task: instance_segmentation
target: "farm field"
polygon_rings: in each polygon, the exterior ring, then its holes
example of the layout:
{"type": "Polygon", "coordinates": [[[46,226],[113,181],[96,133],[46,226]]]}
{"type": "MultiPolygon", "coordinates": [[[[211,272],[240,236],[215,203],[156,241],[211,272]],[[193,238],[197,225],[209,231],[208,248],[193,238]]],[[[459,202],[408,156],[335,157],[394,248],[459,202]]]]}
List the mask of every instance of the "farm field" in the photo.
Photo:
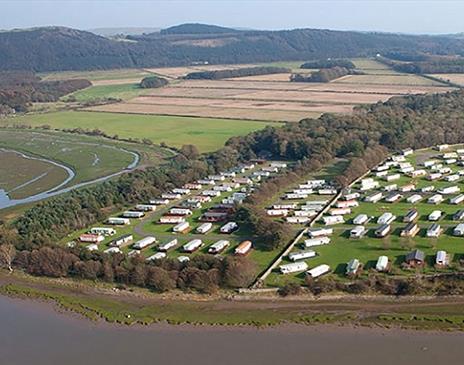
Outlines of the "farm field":
{"type": "Polygon", "coordinates": [[[392,85],[402,85],[409,86],[407,85],[418,86],[434,86],[441,87],[446,86],[438,81],[433,80],[417,75],[404,74],[400,74],[382,75],[374,74],[372,75],[349,75],[332,81],[332,83],[346,83],[369,84],[392,85]]]}
{"type": "MultiPolygon", "coordinates": [[[[391,271],[382,275],[414,275],[417,271],[429,274],[452,271],[459,266],[459,262],[464,256],[464,237],[454,235],[453,230],[461,222],[454,219],[453,215],[462,208],[462,204],[451,204],[449,200],[460,194],[459,192],[449,195],[443,195],[444,201],[435,205],[426,201],[439,190],[452,186],[457,186],[462,192],[464,188],[462,176],[455,182],[445,181],[445,178],[431,182],[424,177],[411,178],[401,173],[398,167],[393,167],[388,170],[388,175],[400,174],[400,178],[394,181],[388,182],[373,173],[370,177],[381,183],[378,188],[364,192],[359,190],[360,184],[355,185],[350,192],[359,192],[361,196],[358,206],[351,209],[351,213],[344,215],[344,223],[326,226],[319,222],[313,226],[333,228],[334,233],[329,236],[331,240],[329,244],[308,248],[316,251],[317,256],[306,260],[310,268],[323,264],[328,264],[333,272],[332,276],[339,280],[344,280],[347,261],[356,258],[364,265],[361,275],[366,275],[375,268],[378,257],[384,255],[388,257],[391,263],[391,271]],[[378,217],[387,212],[392,213],[396,218],[391,225],[391,233],[383,238],[376,238],[373,231],[380,225],[377,221],[378,217]],[[416,222],[420,230],[415,237],[403,236],[400,234],[407,224],[403,222],[403,218],[412,209],[416,209],[419,214],[416,222]],[[406,255],[414,249],[422,250],[425,255],[424,266],[416,269],[402,267],[406,255]],[[398,188],[392,192],[397,194],[399,187],[413,183],[416,189],[411,192],[398,192],[402,196],[399,201],[392,203],[383,200],[389,193],[384,190],[386,185],[396,184],[398,188]],[[350,230],[354,228],[353,219],[361,214],[365,214],[371,219],[364,225],[367,230],[367,234],[360,238],[350,238],[350,230]],[[426,235],[427,230],[434,222],[429,220],[429,215],[436,210],[443,212],[441,218],[436,222],[441,226],[442,232],[438,237],[432,238],[426,235]],[[450,265],[442,268],[435,268],[435,256],[438,250],[444,250],[450,257],[450,265]],[[377,192],[382,192],[384,198],[377,203],[365,202],[364,198],[377,192]],[[413,194],[419,194],[422,198],[419,202],[411,203],[405,200],[413,194]],[[431,192],[421,192],[421,189],[432,185],[436,189],[431,192]]],[[[444,152],[440,152],[429,150],[421,151],[407,157],[405,163],[409,163],[417,169],[424,169],[421,164],[427,160],[437,160],[436,164],[444,162],[441,154],[456,150],[459,146],[453,146],[453,148],[444,152]]],[[[289,282],[303,283],[306,275],[302,272],[294,274],[282,275],[276,270],[266,279],[266,284],[270,286],[279,286],[289,282]]],[[[450,163],[445,167],[449,167],[453,170],[443,176],[455,175],[462,169],[458,166],[450,163]]],[[[303,242],[299,242],[293,251],[301,251],[303,242]]],[[[288,258],[284,258],[283,264],[290,262],[288,258]]],[[[428,175],[432,172],[430,168],[426,168],[428,175]]]]}
{"type": "Polygon", "coordinates": [[[43,73],[38,73],[38,76],[45,80],[55,80],[78,79],[86,79],[92,82],[94,85],[100,82],[113,80],[114,81],[119,81],[124,84],[127,80],[136,79],[141,80],[142,78],[150,75],[150,73],[144,70],[138,69],[115,69],[113,70],[83,71],[66,71],[43,73]]]}
{"type": "Polygon", "coordinates": [[[148,90],[140,87],[138,83],[133,83],[133,82],[121,84],[117,83],[115,84],[113,80],[107,80],[95,86],[91,86],[85,89],[77,91],[62,98],[67,99],[72,96],[78,102],[84,102],[96,99],[111,98],[125,100],[131,99],[131,98],[148,93],[148,90]]]}
{"type": "Polygon", "coordinates": [[[430,76],[441,79],[445,81],[452,82],[452,83],[464,86],[464,74],[431,74],[430,76]]]}
{"type": "Polygon", "coordinates": [[[264,128],[267,124],[262,122],[252,121],[200,118],[175,117],[147,115],[136,115],[121,113],[104,113],[72,111],[64,111],[55,113],[41,114],[30,114],[1,121],[5,124],[22,123],[34,126],[41,126],[45,124],[58,129],[80,128],[91,130],[97,128],[111,135],[117,135],[123,138],[130,138],[149,139],[157,144],[164,142],[169,146],[180,147],[185,144],[195,144],[201,152],[213,151],[223,146],[230,137],[247,134],[253,131],[264,128]]]}

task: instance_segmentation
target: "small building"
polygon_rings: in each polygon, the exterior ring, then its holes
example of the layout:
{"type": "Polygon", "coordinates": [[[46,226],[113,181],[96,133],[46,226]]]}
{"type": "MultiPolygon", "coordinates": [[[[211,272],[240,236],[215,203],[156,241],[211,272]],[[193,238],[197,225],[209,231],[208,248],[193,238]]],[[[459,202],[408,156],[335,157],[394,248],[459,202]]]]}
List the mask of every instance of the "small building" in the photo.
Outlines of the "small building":
{"type": "Polygon", "coordinates": [[[126,211],[122,213],[122,217],[127,218],[143,218],[145,215],[145,213],[140,211],[126,211]]]}
{"type": "Polygon", "coordinates": [[[286,217],[286,222],[292,224],[306,224],[310,222],[311,221],[311,217],[309,216],[292,216],[290,217],[286,217]]]}
{"type": "Polygon", "coordinates": [[[112,228],[102,227],[92,227],[89,232],[90,234],[107,236],[111,236],[116,234],[116,230],[112,228]]]}
{"type": "Polygon", "coordinates": [[[166,252],[175,247],[178,245],[178,241],[177,239],[173,239],[165,243],[160,245],[158,248],[159,251],[166,252]]]}
{"type": "Polygon", "coordinates": [[[345,272],[347,276],[353,276],[357,275],[359,271],[360,271],[362,266],[359,260],[357,259],[352,259],[347,263],[346,270],[345,272]]]}
{"type": "Polygon", "coordinates": [[[138,241],[133,244],[132,248],[136,250],[141,250],[153,244],[157,241],[155,237],[151,236],[147,236],[138,241]]]}
{"type": "Polygon", "coordinates": [[[238,229],[238,224],[235,222],[228,222],[220,228],[220,233],[227,234],[229,234],[238,229]]]}
{"type": "Polygon", "coordinates": [[[266,213],[268,216],[273,217],[284,217],[288,215],[289,213],[290,212],[286,209],[268,209],[266,213]]]}
{"type": "Polygon", "coordinates": [[[169,199],[152,199],[148,202],[151,204],[156,205],[165,205],[169,203],[169,199]]]}
{"type": "Polygon", "coordinates": [[[173,216],[168,215],[160,217],[159,223],[164,224],[176,224],[180,223],[185,222],[185,218],[182,216],[173,216]]]}
{"type": "Polygon", "coordinates": [[[358,214],[353,220],[353,224],[358,225],[362,225],[368,222],[369,221],[369,217],[365,214],[358,214]]]}
{"type": "Polygon", "coordinates": [[[389,260],[387,256],[380,256],[377,261],[376,266],[376,270],[380,272],[387,272],[389,269],[390,265],[389,260]]]}
{"type": "Polygon", "coordinates": [[[460,192],[460,188],[457,186],[450,186],[448,187],[442,188],[438,190],[438,193],[441,194],[446,195],[459,193],[460,192]]]}
{"type": "Polygon", "coordinates": [[[413,251],[406,255],[405,260],[406,264],[407,264],[412,267],[422,266],[424,264],[425,260],[425,255],[423,251],[417,249],[413,251]]]}
{"type": "Polygon", "coordinates": [[[401,176],[400,174],[390,174],[392,175],[387,175],[383,177],[384,180],[388,182],[395,181],[395,180],[399,180],[401,176]]]}
{"type": "Polygon", "coordinates": [[[417,209],[412,209],[407,212],[407,213],[403,218],[403,222],[407,223],[415,221],[419,216],[417,209]]]}
{"type": "Polygon", "coordinates": [[[252,242],[247,240],[240,243],[235,249],[234,253],[237,255],[246,255],[251,251],[252,247],[252,242]]]}
{"type": "Polygon", "coordinates": [[[415,195],[412,195],[405,200],[409,203],[414,204],[415,204],[422,200],[422,196],[418,194],[413,194],[415,195]]]}
{"type": "Polygon", "coordinates": [[[313,238],[307,239],[305,240],[303,246],[306,248],[323,245],[328,244],[329,244],[331,240],[329,237],[324,236],[322,237],[313,238]]]}
{"type": "Polygon", "coordinates": [[[330,272],[330,266],[326,264],[322,264],[322,265],[317,266],[312,269],[311,269],[306,272],[308,276],[314,279],[330,272]]]}
{"type": "Polygon", "coordinates": [[[339,215],[336,215],[332,216],[324,216],[323,215],[322,220],[325,225],[344,224],[344,220],[343,216],[339,215]]]}
{"type": "Polygon", "coordinates": [[[436,223],[434,223],[427,229],[426,233],[426,237],[433,238],[438,238],[440,235],[442,231],[442,229],[440,225],[436,223]]]}
{"type": "Polygon", "coordinates": [[[122,252],[119,247],[110,247],[103,251],[103,252],[107,254],[111,254],[122,253],[122,252]]]}
{"type": "Polygon", "coordinates": [[[385,201],[388,203],[393,203],[398,201],[404,197],[400,194],[395,192],[392,192],[385,197],[385,201]]]}
{"type": "Polygon", "coordinates": [[[319,237],[332,235],[333,233],[333,229],[331,228],[315,228],[308,230],[308,235],[310,238],[314,238],[319,237]]]}
{"type": "Polygon", "coordinates": [[[360,225],[359,225],[350,230],[350,238],[354,238],[357,239],[361,238],[367,233],[367,229],[364,226],[360,225]]]}
{"type": "Polygon", "coordinates": [[[384,213],[377,219],[377,223],[380,224],[391,224],[396,218],[397,217],[392,214],[393,213],[388,212],[384,213]]]}
{"type": "Polygon", "coordinates": [[[344,215],[351,214],[351,209],[349,208],[332,208],[327,212],[332,216],[336,216],[340,215],[342,216],[344,215]]]}
{"type": "Polygon", "coordinates": [[[183,263],[189,262],[190,260],[191,259],[187,256],[184,256],[182,255],[177,258],[178,262],[183,263]]]}
{"type": "Polygon", "coordinates": [[[306,251],[301,251],[293,252],[288,255],[288,258],[292,261],[304,260],[305,259],[316,257],[316,252],[312,250],[304,250],[306,251]]]}
{"type": "Polygon", "coordinates": [[[401,231],[400,236],[405,237],[414,237],[416,236],[420,229],[416,223],[414,222],[409,222],[401,231]]]}
{"type": "Polygon", "coordinates": [[[138,204],[135,206],[135,210],[140,211],[147,212],[151,211],[155,211],[157,207],[156,205],[152,204],[138,204]]]}
{"type": "Polygon", "coordinates": [[[426,170],[422,169],[416,169],[418,170],[413,170],[406,173],[406,175],[412,178],[418,178],[427,175],[427,174],[426,170]]]}
{"type": "Polygon", "coordinates": [[[190,241],[182,247],[183,251],[186,252],[191,253],[199,249],[203,244],[202,240],[198,239],[194,239],[190,241]]]}
{"type": "Polygon", "coordinates": [[[103,241],[105,239],[104,236],[97,234],[81,234],[79,237],[79,241],[84,242],[99,243],[103,241]]]}
{"type": "Polygon", "coordinates": [[[336,202],[336,207],[339,208],[347,208],[358,207],[359,205],[359,203],[355,200],[340,200],[336,202]]]}
{"type": "Polygon", "coordinates": [[[409,192],[414,191],[416,187],[415,184],[407,184],[405,185],[401,187],[400,187],[399,191],[404,193],[405,192],[409,192]]]}
{"type": "Polygon", "coordinates": [[[457,221],[464,220],[464,210],[460,210],[456,212],[453,216],[453,220],[457,221]]]}
{"type": "Polygon", "coordinates": [[[282,265],[278,268],[282,274],[286,274],[300,272],[305,271],[309,268],[308,267],[307,263],[304,261],[298,261],[300,262],[295,262],[287,264],[282,265]]]}
{"type": "Polygon", "coordinates": [[[133,239],[133,235],[131,234],[126,234],[113,240],[109,243],[109,246],[114,247],[120,247],[132,241],[133,239]]]}
{"type": "Polygon", "coordinates": [[[464,236],[464,223],[459,223],[453,230],[453,235],[456,236],[464,236]]]}
{"type": "Polygon", "coordinates": [[[161,196],[162,199],[175,200],[179,199],[183,196],[181,194],[169,193],[163,193],[161,196]]]}
{"type": "Polygon", "coordinates": [[[375,229],[374,233],[376,237],[381,238],[385,237],[389,234],[391,230],[391,226],[388,224],[383,224],[381,225],[375,229]]]}
{"type": "Polygon", "coordinates": [[[383,194],[381,192],[377,192],[375,193],[370,195],[364,198],[366,199],[363,199],[367,202],[376,203],[380,201],[383,197],[383,194]]]}
{"type": "Polygon", "coordinates": [[[171,208],[169,212],[170,215],[179,216],[184,216],[191,215],[193,214],[192,210],[184,208],[171,208]]]}
{"type": "MultiPolygon", "coordinates": [[[[187,188],[175,188],[171,191],[175,194],[177,194],[186,195],[191,193],[191,189],[187,188]]],[[[198,184],[200,187],[201,189],[201,186],[202,185],[198,184]]]]}
{"type": "Polygon", "coordinates": [[[166,258],[166,256],[167,256],[165,252],[158,252],[146,258],[146,261],[150,262],[166,258]]]}
{"type": "Polygon", "coordinates": [[[427,180],[432,181],[439,180],[443,175],[440,173],[432,173],[427,176],[427,180]]]}
{"type": "Polygon", "coordinates": [[[190,227],[190,226],[189,222],[185,221],[177,224],[173,227],[173,232],[178,233],[182,233],[187,231],[190,227]]]}
{"type": "Polygon", "coordinates": [[[107,219],[107,224],[114,225],[128,225],[130,224],[130,220],[129,218],[115,217],[111,217],[107,219]]]}
{"type": "Polygon", "coordinates": [[[442,214],[442,211],[436,210],[435,210],[429,214],[428,219],[430,221],[437,221],[441,218],[442,214]]]}
{"type": "Polygon", "coordinates": [[[212,244],[208,249],[208,253],[213,254],[218,254],[225,250],[226,248],[230,246],[230,242],[227,240],[220,240],[212,244]]]}
{"type": "Polygon", "coordinates": [[[431,192],[435,190],[435,186],[431,185],[429,186],[428,186],[421,188],[421,190],[420,191],[424,193],[431,192]]]}
{"type": "Polygon", "coordinates": [[[196,231],[201,234],[205,234],[211,230],[213,226],[212,223],[208,222],[206,222],[197,227],[196,231]]]}
{"type": "Polygon", "coordinates": [[[398,185],[396,184],[390,184],[385,186],[384,185],[383,190],[387,192],[391,192],[396,190],[398,189],[398,185]]]}
{"type": "Polygon", "coordinates": [[[434,204],[436,205],[442,203],[444,199],[442,195],[440,194],[435,194],[429,198],[427,202],[430,204],[434,204]]]}
{"type": "Polygon", "coordinates": [[[450,199],[450,203],[456,205],[461,203],[464,202],[464,194],[459,194],[461,195],[458,195],[450,199]]]}
{"type": "Polygon", "coordinates": [[[436,255],[435,261],[435,265],[440,268],[448,266],[450,261],[450,257],[448,253],[447,255],[447,252],[442,250],[439,250],[436,255]]]}

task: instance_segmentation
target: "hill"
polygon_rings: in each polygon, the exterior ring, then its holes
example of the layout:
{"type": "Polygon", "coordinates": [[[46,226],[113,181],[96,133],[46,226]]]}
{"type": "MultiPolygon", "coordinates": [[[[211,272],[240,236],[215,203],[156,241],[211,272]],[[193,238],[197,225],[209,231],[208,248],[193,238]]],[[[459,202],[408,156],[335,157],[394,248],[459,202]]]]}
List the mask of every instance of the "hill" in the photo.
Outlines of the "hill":
{"type": "Polygon", "coordinates": [[[211,64],[238,63],[255,63],[290,60],[310,60],[328,58],[344,58],[370,56],[394,51],[401,52],[423,52],[435,54],[464,54],[464,39],[436,36],[416,36],[412,35],[307,29],[302,29],[275,31],[241,31],[215,26],[196,24],[184,24],[148,34],[126,36],[132,42],[124,42],[113,40],[85,31],[61,27],[51,27],[9,31],[0,33],[0,70],[22,70],[45,71],[104,69],[119,68],[175,66],[188,65],[197,62],[207,62],[211,64]]]}

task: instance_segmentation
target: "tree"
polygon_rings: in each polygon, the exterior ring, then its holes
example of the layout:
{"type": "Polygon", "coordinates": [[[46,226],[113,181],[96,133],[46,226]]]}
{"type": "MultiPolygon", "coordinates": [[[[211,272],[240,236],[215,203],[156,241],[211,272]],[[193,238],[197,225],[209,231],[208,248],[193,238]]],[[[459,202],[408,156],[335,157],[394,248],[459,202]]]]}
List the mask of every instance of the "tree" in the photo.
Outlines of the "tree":
{"type": "Polygon", "coordinates": [[[16,255],[16,251],[15,247],[11,244],[3,244],[1,245],[0,246],[0,265],[4,266],[5,267],[11,272],[13,271],[12,264],[14,260],[16,255]]]}
{"type": "Polygon", "coordinates": [[[251,284],[255,277],[257,272],[257,268],[255,263],[249,259],[245,257],[234,257],[228,256],[224,261],[225,268],[223,277],[224,283],[226,286],[234,288],[242,288],[247,287],[251,284]]]}
{"type": "Polygon", "coordinates": [[[172,279],[167,271],[162,268],[158,267],[149,267],[148,269],[146,282],[148,287],[160,292],[170,291],[176,287],[176,282],[172,279]]]}

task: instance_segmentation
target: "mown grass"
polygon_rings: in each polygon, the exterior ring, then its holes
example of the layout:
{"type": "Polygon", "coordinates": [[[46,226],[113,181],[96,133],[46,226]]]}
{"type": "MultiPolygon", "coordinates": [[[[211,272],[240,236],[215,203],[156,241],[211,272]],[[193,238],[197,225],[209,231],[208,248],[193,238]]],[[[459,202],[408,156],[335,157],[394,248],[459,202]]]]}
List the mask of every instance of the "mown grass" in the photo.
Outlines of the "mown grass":
{"type": "MultiPolygon", "coordinates": [[[[185,144],[195,144],[202,153],[219,149],[230,137],[244,135],[263,128],[270,123],[239,120],[229,120],[209,118],[179,117],[148,115],[140,115],[117,113],[84,112],[70,111],[64,111],[47,114],[32,114],[6,119],[0,122],[5,124],[20,123],[36,126],[47,124],[56,129],[79,128],[94,130],[96,127],[110,135],[117,135],[124,138],[137,138],[142,139],[146,138],[158,144],[163,142],[170,146],[179,147],[185,144]]],[[[273,127],[283,125],[278,123],[272,123],[273,127]]]]}
{"type": "Polygon", "coordinates": [[[144,89],[140,87],[137,83],[130,84],[102,85],[92,86],[82,90],[77,91],[71,94],[65,96],[63,99],[67,99],[72,96],[76,101],[81,102],[92,101],[90,100],[109,98],[127,100],[137,96],[145,94],[151,91],[148,89],[144,89]]]}

